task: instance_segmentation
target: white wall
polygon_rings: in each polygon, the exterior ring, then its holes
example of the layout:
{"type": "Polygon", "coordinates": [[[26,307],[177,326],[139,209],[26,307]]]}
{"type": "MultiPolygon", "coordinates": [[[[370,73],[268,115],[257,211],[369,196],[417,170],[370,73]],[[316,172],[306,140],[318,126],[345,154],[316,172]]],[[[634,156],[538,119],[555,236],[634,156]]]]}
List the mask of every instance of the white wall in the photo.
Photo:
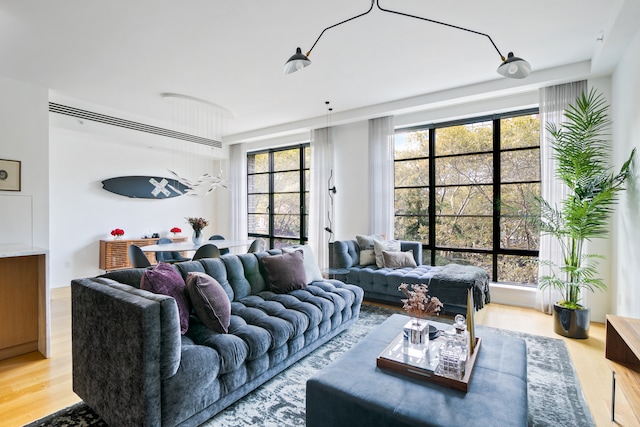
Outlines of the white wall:
{"type": "MultiPolygon", "coordinates": [[[[229,190],[217,188],[212,195],[201,197],[181,196],[168,199],[134,199],[110,193],[102,188],[101,180],[119,176],[139,175],[170,176],[166,169],[175,169],[179,173],[193,179],[205,172],[228,171],[227,160],[212,160],[208,158],[169,152],[148,148],[142,143],[149,138],[163,138],[134,131],[114,129],[110,126],[85,123],[77,129],[52,126],[50,130],[50,195],[51,199],[50,226],[51,232],[50,259],[51,270],[50,281],[52,287],[67,286],[73,278],[94,276],[102,272],[99,268],[99,240],[112,238],[109,233],[114,228],[125,229],[125,238],[139,238],[146,234],[158,233],[162,236],[168,235],[171,228],[178,225],[183,231],[183,235],[190,236],[192,231],[184,217],[203,217],[211,223],[204,231],[206,237],[212,234],[229,234],[228,202],[229,190]],[[83,126],[90,127],[90,132],[82,131],[83,126]]],[[[221,155],[225,155],[227,150],[221,150],[221,155]]]]}
{"type": "Polygon", "coordinates": [[[0,159],[15,160],[21,161],[21,192],[0,191],[0,243],[18,243],[36,246],[47,249],[49,244],[48,218],[49,214],[48,155],[48,93],[47,89],[7,79],[0,77],[0,141],[0,159]]]}
{"type": "MultiPolygon", "coordinates": [[[[637,153],[634,179],[621,198],[614,230],[614,245],[611,256],[614,265],[611,286],[611,312],[619,315],[640,318],[640,174],[640,153],[637,153]]],[[[640,147],[640,79],[640,32],[638,32],[613,74],[612,81],[615,146],[618,165],[631,149],[640,147]]]]}

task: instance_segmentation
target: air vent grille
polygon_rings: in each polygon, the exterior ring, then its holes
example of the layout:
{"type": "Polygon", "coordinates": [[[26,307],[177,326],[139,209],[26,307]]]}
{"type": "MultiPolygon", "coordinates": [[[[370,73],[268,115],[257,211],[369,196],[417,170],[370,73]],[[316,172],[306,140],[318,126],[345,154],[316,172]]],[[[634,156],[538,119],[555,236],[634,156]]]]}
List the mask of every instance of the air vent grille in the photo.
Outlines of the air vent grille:
{"type": "Polygon", "coordinates": [[[222,146],[221,141],[210,139],[159,127],[93,112],[50,102],[49,105],[49,111],[51,112],[110,125],[138,131],[187,141],[218,148],[222,146]]]}

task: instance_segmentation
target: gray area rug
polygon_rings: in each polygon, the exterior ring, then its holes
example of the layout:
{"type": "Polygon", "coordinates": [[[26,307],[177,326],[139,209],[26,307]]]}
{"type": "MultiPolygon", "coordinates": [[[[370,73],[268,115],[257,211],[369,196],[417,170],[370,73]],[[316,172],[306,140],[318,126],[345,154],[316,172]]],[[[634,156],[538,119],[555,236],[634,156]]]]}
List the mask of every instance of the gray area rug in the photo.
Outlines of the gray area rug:
{"type": "MultiPolygon", "coordinates": [[[[363,304],[360,319],[356,324],[297,363],[205,423],[202,427],[289,426],[304,426],[306,379],[339,357],[389,316],[397,311],[363,304]]],[[[595,425],[585,400],[566,346],[562,340],[486,327],[477,326],[476,333],[480,337],[483,330],[519,337],[527,341],[529,426],[573,426],[588,427],[595,425]]],[[[86,426],[106,426],[104,422],[83,403],[79,403],[28,425],[28,427],[53,426],[57,427],[86,426]]]]}

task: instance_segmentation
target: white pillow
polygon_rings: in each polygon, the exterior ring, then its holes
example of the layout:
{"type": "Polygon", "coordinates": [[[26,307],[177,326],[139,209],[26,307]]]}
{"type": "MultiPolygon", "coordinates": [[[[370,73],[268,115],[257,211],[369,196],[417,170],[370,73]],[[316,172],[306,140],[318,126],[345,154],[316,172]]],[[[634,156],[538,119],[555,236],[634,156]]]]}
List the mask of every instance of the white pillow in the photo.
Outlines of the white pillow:
{"type": "Polygon", "coordinates": [[[374,235],[376,234],[368,236],[366,235],[356,235],[357,242],[360,249],[359,258],[360,258],[359,265],[364,266],[369,265],[376,264],[376,259],[374,249],[374,241],[377,240],[381,241],[385,240],[384,235],[374,235]]]}
{"type": "Polygon", "coordinates": [[[307,284],[310,284],[314,281],[323,281],[324,279],[321,272],[319,267],[315,256],[310,246],[306,245],[298,245],[300,246],[283,247],[282,250],[283,253],[290,253],[300,249],[303,253],[304,258],[303,263],[305,273],[307,280],[307,284]]]}
{"type": "Polygon", "coordinates": [[[379,269],[385,267],[383,251],[392,252],[400,252],[401,248],[401,242],[398,240],[390,240],[384,241],[374,240],[375,261],[379,269]]]}

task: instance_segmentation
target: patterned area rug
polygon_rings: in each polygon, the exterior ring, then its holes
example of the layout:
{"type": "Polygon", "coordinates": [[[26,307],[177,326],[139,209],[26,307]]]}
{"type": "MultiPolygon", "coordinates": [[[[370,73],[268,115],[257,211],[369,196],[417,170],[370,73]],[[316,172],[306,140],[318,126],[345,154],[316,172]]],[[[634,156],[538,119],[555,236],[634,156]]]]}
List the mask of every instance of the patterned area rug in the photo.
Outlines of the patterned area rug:
{"type": "MultiPolygon", "coordinates": [[[[336,359],[396,311],[363,304],[359,321],[347,330],[268,382],[206,422],[202,427],[289,426],[304,426],[306,379],[336,359]]],[[[565,344],[562,340],[486,327],[477,326],[476,332],[480,337],[483,329],[525,339],[527,344],[529,427],[554,426],[577,426],[586,427],[595,426],[579,384],[565,344]]],[[[39,427],[106,426],[104,422],[83,403],[79,403],[28,425],[28,427],[39,427]]]]}

